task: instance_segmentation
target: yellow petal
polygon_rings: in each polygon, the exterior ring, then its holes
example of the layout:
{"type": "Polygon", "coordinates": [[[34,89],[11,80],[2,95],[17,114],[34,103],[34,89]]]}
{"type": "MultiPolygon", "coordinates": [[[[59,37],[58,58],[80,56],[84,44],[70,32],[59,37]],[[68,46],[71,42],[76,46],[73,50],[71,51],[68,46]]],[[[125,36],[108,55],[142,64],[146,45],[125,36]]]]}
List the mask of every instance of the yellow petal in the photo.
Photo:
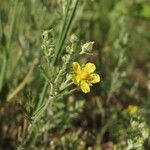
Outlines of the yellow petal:
{"type": "Polygon", "coordinates": [[[94,73],[90,74],[90,83],[96,83],[100,82],[100,76],[98,74],[94,73]]]}
{"type": "Polygon", "coordinates": [[[73,75],[72,78],[73,83],[78,85],[80,81],[80,77],[77,75],[73,75]]]}
{"type": "Polygon", "coordinates": [[[78,62],[73,62],[72,67],[73,67],[73,71],[76,73],[78,73],[81,69],[81,68],[78,62]]]}
{"type": "Polygon", "coordinates": [[[83,67],[83,71],[84,71],[88,73],[93,73],[96,69],[95,65],[92,63],[88,63],[84,66],[86,67],[83,67]]]}
{"type": "Polygon", "coordinates": [[[86,93],[90,92],[90,88],[88,83],[85,81],[81,81],[80,86],[81,90],[85,93],[86,93]]]}

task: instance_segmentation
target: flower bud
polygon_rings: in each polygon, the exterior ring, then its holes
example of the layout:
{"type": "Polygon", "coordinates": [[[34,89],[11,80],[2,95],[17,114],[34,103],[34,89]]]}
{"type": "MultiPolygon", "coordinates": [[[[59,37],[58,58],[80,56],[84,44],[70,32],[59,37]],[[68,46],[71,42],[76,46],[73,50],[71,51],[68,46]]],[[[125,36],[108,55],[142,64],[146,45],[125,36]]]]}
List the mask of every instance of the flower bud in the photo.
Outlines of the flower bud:
{"type": "Polygon", "coordinates": [[[77,41],[78,40],[76,35],[74,34],[72,34],[70,38],[70,42],[73,43],[77,41]]]}
{"type": "Polygon", "coordinates": [[[89,53],[91,52],[93,48],[94,42],[87,42],[81,46],[81,50],[80,54],[89,53]]]}

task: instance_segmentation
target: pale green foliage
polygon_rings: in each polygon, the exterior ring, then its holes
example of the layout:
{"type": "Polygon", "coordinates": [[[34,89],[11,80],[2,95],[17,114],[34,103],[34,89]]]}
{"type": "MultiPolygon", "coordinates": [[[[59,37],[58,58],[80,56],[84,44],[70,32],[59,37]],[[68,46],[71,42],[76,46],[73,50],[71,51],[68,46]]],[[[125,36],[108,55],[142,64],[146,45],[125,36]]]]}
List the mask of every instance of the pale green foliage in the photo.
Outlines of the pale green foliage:
{"type": "Polygon", "coordinates": [[[129,150],[135,149],[142,150],[145,148],[143,146],[145,141],[149,138],[150,131],[148,125],[146,123],[144,118],[141,118],[143,117],[138,115],[140,114],[136,114],[132,116],[129,117],[132,117],[128,120],[126,120],[128,123],[127,129],[123,128],[122,129],[121,134],[122,132],[121,138],[124,139],[124,142],[118,142],[114,147],[115,150],[119,149],[126,150],[126,149],[129,150]]]}

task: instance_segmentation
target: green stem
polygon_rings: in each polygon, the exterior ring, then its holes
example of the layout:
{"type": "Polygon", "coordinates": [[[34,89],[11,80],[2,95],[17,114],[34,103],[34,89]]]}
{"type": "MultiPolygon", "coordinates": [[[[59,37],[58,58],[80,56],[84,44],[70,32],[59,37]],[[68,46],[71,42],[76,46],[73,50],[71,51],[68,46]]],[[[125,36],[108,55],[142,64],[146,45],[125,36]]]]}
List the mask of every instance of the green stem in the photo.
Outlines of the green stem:
{"type": "Polygon", "coordinates": [[[7,58],[6,54],[4,54],[3,59],[3,63],[0,76],[0,93],[2,90],[5,78],[6,71],[7,67],[7,58]]]}
{"type": "Polygon", "coordinates": [[[44,87],[39,101],[37,105],[37,108],[40,107],[40,104],[41,106],[47,94],[48,89],[49,85],[49,84],[46,80],[44,87]]]}
{"type": "Polygon", "coordinates": [[[7,51],[9,54],[8,49],[10,52],[10,46],[11,44],[14,31],[14,29],[16,18],[17,12],[18,0],[16,0],[15,3],[15,5],[13,11],[12,18],[10,26],[10,33],[8,38],[7,47],[7,51]]]}
{"type": "Polygon", "coordinates": [[[3,63],[0,75],[0,93],[2,90],[3,86],[6,76],[7,69],[8,65],[8,61],[10,50],[10,46],[12,41],[12,37],[14,32],[14,28],[17,12],[18,0],[16,0],[15,3],[14,9],[13,11],[13,15],[10,26],[10,33],[9,35],[7,44],[5,49],[3,50],[5,50],[4,53],[3,59],[3,63]]]}
{"type": "Polygon", "coordinates": [[[71,10],[70,14],[68,14],[69,12],[69,6],[68,6],[65,19],[61,32],[60,36],[61,35],[57,43],[56,48],[55,54],[53,60],[52,59],[52,64],[55,64],[57,62],[57,58],[60,56],[63,44],[65,40],[67,35],[72,21],[75,13],[78,2],[78,0],[75,0],[74,5],[73,3],[73,8],[71,10]]]}

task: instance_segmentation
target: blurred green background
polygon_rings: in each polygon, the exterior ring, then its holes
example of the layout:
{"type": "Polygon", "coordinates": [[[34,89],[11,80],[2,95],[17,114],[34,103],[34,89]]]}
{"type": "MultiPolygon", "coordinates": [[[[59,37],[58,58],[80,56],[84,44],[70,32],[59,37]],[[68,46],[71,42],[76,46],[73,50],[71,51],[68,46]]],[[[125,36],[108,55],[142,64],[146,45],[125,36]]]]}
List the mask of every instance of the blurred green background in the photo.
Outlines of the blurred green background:
{"type": "MultiPolygon", "coordinates": [[[[149,0],[86,0],[88,1],[80,0],[70,30],[67,41],[72,33],[76,34],[81,43],[88,41],[95,41],[93,55],[86,58],[81,58],[81,60],[90,61],[96,64],[98,73],[101,75],[101,83],[93,87],[91,93],[87,95],[80,92],[76,92],[65,99],[64,106],[60,107],[60,112],[64,112],[58,117],[54,118],[57,123],[43,135],[40,135],[38,140],[28,143],[27,149],[38,149],[42,148],[47,149],[99,149],[100,144],[106,150],[112,149],[112,145],[116,145],[123,141],[122,134],[127,134],[126,119],[121,116],[122,111],[129,105],[137,105],[141,110],[140,115],[144,117],[148,126],[150,126],[149,118],[150,98],[150,4],[149,0]],[[73,101],[79,101],[77,108],[71,112],[71,108],[77,104],[73,101]],[[68,117],[68,121],[63,121],[68,117]]],[[[0,129],[0,149],[14,149],[20,139],[20,129],[24,121],[24,114],[20,107],[20,103],[25,105],[29,99],[30,93],[34,98],[38,98],[43,86],[44,80],[40,73],[39,64],[42,64],[42,57],[43,53],[41,48],[42,42],[42,34],[43,30],[54,29],[54,38],[57,39],[62,23],[63,14],[67,1],[63,0],[0,0],[0,129]],[[28,74],[29,72],[29,80],[18,93],[9,100],[13,93],[28,74]]],[[[145,149],[150,149],[150,143],[147,139],[145,143],[145,149]]]]}

